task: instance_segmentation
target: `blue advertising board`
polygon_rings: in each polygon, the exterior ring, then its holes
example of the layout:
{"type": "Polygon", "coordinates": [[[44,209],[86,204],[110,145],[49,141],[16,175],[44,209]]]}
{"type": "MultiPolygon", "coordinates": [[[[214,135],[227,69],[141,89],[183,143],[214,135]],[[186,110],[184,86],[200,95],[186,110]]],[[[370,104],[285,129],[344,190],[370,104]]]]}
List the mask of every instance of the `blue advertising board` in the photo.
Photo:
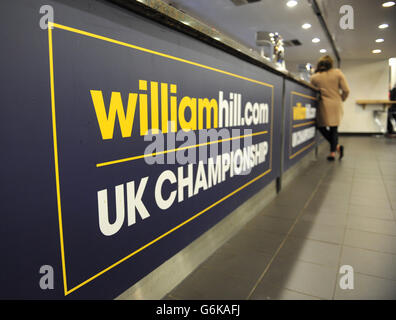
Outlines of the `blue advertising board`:
{"type": "Polygon", "coordinates": [[[316,128],[316,111],[318,99],[316,91],[308,87],[293,81],[286,79],[285,82],[285,129],[284,133],[285,137],[284,162],[283,171],[285,171],[298,162],[316,146],[317,139],[316,128]]]}
{"type": "MultiPolygon", "coordinates": [[[[54,7],[56,20],[45,31],[39,28],[41,1],[6,1],[2,6],[19,13],[16,20],[25,37],[7,37],[5,41],[11,50],[7,52],[8,65],[4,71],[9,77],[9,90],[3,95],[7,104],[1,126],[8,134],[0,139],[9,158],[10,170],[2,170],[2,190],[8,201],[1,203],[6,228],[1,232],[2,242],[9,244],[4,251],[7,259],[3,274],[12,275],[2,278],[1,297],[56,298],[114,298],[188,245],[280,175],[280,142],[282,78],[187,36],[111,5],[92,1],[82,4],[75,0],[65,5],[55,1],[48,3],[54,7]],[[39,270],[45,264],[54,268],[55,285],[53,290],[42,290],[39,285],[39,270]],[[5,184],[11,180],[14,186],[8,189],[5,184]],[[21,134],[22,126],[29,135],[21,134]],[[29,58],[21,58],[28,50],[29,58]],[[18,142],[19,149],[12,148],[18,142]]],[[[1,22],[8,27],[11,21],[5,17],[1,22]]]]}

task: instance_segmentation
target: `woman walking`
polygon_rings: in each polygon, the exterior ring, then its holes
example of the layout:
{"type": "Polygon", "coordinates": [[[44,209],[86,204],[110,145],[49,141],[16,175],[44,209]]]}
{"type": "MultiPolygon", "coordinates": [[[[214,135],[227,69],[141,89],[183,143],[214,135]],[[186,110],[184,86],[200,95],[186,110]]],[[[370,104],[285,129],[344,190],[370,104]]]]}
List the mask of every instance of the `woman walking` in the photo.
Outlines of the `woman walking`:
{"type": "Polygon", "coordinates": [[[337,151],[339,154],[339,159],[342,159],[344,152],[344,147],[338,144],[338,126],[339,126],[343,116],[343,103],[348,97],[350,90],[344,75],[340,69],[333,68],[333,59],[329,56],[324,56],[319,60],[314,74],[311,78],[311,84],[320,90],[321,94],[321,98],[318,109],[317,124],[319,130],[330,145],[330,155],[326,158],[330,161],[334,161],[336,156],[337,151]]]}

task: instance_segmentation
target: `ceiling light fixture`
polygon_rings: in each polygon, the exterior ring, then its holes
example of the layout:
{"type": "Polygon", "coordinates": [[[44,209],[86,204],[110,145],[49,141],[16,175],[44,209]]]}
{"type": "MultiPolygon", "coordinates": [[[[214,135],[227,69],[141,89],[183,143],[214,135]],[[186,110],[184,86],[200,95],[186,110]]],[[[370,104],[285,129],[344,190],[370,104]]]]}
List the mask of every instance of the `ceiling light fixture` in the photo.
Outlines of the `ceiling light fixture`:
{"type": "Polygon", "coordinates": [[[319,43],[320,41],[320,39],[318,38],[313,38],[312,41],[314,43],[319,43]]]}
{"type": "Polygon", "coordinates": [[[389,25],[385,23],[386,24],[382,24],[377,27],[380,29],[385,29],[389,27],[389,25]]]}
{"type": "Polygon", "coordinates": [[[328,51],[326,49],[322,49],[321,48],[320,53],[326,53],[328,51]]]}
{"type": "Polygon", "coordinates": [[[308,29],[312,27],[312,25],[308,23],[306,23],[302,25],[303,30],[304,29],[308,29]]]}
{"type": "Polygon", "coordinates": [[[386,7],[391,7],[395,5],[395,2],[393,1],[389,1],[384,3],[383,2],[382,6],[388,8],[386,7]]]}
{"type": "Polygon", "coordinates": [[[383,51],[379,49],[376,49],[372,51],[372,53],[377,54],[381,53],[383,51]]]}
{"type": "Polygon", "coordinates": [[[287,2],[286,5],[290,8],[294,7],[299,3],[295,0],[291,0],[287,2]]]}
{"type": "Polygon", "coordinates": [[[380,38],[375,40],[376,43],[380,43],[384,42],[384,39],[380,38]]]}

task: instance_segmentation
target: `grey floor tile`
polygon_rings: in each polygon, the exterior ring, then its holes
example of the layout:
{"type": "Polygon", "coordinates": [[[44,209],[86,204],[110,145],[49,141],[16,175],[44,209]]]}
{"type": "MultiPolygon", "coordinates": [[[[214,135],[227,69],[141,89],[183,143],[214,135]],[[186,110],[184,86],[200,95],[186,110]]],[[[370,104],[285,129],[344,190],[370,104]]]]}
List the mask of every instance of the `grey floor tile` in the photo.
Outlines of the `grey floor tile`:
{"type": "Polygon", "coordinates": [[[322,202],[318,200],[314,200],[310,202],[306,208],[306,211],[311,211],[309,212],[316,211],[322,211],[322,210],[338,212],[341,214],[346,212],[348,209],[349,205],[345,203],[330,202],[322,203],[322,202]]]}
{"type": "Polygon", "coordinates": [[[318,209],[310,208],[304,209],[303,213],[301,214],[305,214],[322,215],[320,214],[327,215],[331,215],[338,216],[342,215],[346,216],[348,213],[348,208],[344,209],[334,209],[325,207],[323,208],[318,209]]]}
{"type": "Polygon", "coordinates": [[[360,176],[361,177],[354,177],[354,180],[352,186],[353,189],[357,189],[361,188],[363,190],[371,190],[369,189],[376,190],[382,190],[384,187],[384,183],[382,177],[378,177],[374,178],[373,177],[369,178],[360,176]]]}
{"type": "Polygon", "coordinates": [[[376,191],[370,190],[363,190],[365,191],[359,190],[355,190],[353,189],[350,195],[351,200],[352,199],[365,198],[367,202],[368,201],[372,200],[376,201],[380,201],[388,203],[389,200],[387,194],[386,190],[381,190],[376,191]]]}
{"type": "Polygon", "coordinates": [[[337,244],[341,244],[343,240],[344,231],[343,227],[330,226],[326,225],[319,225],[311,222],[299,221],[295,227],[291,234],[293,236],[300,237],[308,239],[321,241],[333,243],[337,244]]]}
{"type": "Polygon", "coordinates": [[[347,216],[344,214],[329,214],[325,212],[314,213],[310,212],[304,212],[299,220],[302,221],[314,223],[319,225],[323,224],[326,225],[343,227],[346,225],[347,221],[347,216]]]}
{"type": "Polygon", "coordinates": [[[330,184],[340,184],[351,185],[353,181],[353,175],[348,175],[340,173],[336,173],[338,174],[333,174],[326,177],[324,183],[323,181],[323,185],[330,184]]]}
{"type": "Polygon", "coordinates": [[[396,237],[374,233],[347,229],[345,236],[344,245],[359,248],[377,251],[384,253],[396,254],[396,237]]]}
{"type": "Polygon", "coordinates": [[[348,228],[363,231],[379,233],[387,235],[392,235],[396,236],[396,221],[384,220],[359,216],[354,216],[350,215],[348,221],[348,228]]]}
{"type": "Polygon", "coordinates": [[[368,196],[352,196],[351,194],[350,203],[352,205],[357,205],[377,208],[380,209],[384,208],[390,210],[391,208],[390,204],[387,198],[388,197],[380,198],[375,198],[368,196]]]}
{"type": "Polygon", "coordinates": [[[391,202],[391,206],[392,210],[396,210],[396,199],[392,199],[391,202]]]}
{"type": "Polygon", "coordinates": [[[311,296],[298,292],[287,289],[274,286],[267,282],[261,282],[257,289],[254,292],[250,298],[252,300],[320,300],[319,298],[311,296]]]}
{"type": "Polygon", "coordinates": [[[396,281],[393,281],[376,277],[355,273],[354,276],[354,289],[350,290],[341,289],[337,282],[337,284],[334,298],[337,300],[396,300],[396,281]]]}
{"type": "Polygon", "coordinates": [[[380,170],[378,169],[374,170],[360,169],[356,169],[354,175],[354,181],[355,179],[370,180],[379,180],[379,182],[382,178],[382,175],[380,170]]]}
{"type": "Polygon", "coordinates": [[[384,181],[385,182],[391,182],[396,181],[396,176],[395,174],[391,174],[387,173],[389,174],[384,174],[382,177],[382,178],[384,181]]]}
{"type": "MultiPolygon", "coordinates": [[[[312,296],[324,299],[331,299],[333,294],[336,278],[336,267],[330,267],[296,260],[285,257],[277,257],[263,278],[262,284],[268,283],[274,286],[288,289],[312,296]]],[[[256,289],[257,293],[261,291],[260,282],[256,289]]]]}
{"type": "Polygon", "coordinates": [[[352,186],[351,193],[352,196],[371,196],[376,198],[378,197],[382,197],[386,196],[386,185],[382,184],[377,184],[373,186],[368,187],[367,185],[363,183],[364,184],[355,184],[352,186]]]}
{"type": "Polygon", "coordinates": [[[365,274],[389,279],[396,281],[396,255],[382,253],[374,251],[356,248],[353,248],[345,246],[342,251],[342,257],[341,255],[340,265],[349,265],[353,267],[354,271],[365,274]]]}
{"type": "Polygon", "coordinates": [[[331,266],[337,266],[341,249],[340,245],[333,244],[312,240],[293,237],[289,237],[281,249],[278,254],[281,258],[282,256],[292,257],[297,260],[331,266]]]}
{"type": "Polygon", "coordinates": [[[396,191],[396,179],[395,179],[391,181],[385,180],[384,179],[384,183],[386,187],[388,192],[396,191]]]}
{"type": "Polygon", "coordinates": [[[381,208],[379,209],[372,206],[350,205],[349,208],[349,214],[358,216],[375,218],[379,219],[388,220],[393,220],[393,216],[392,211],[390,208],[381,208]]]}

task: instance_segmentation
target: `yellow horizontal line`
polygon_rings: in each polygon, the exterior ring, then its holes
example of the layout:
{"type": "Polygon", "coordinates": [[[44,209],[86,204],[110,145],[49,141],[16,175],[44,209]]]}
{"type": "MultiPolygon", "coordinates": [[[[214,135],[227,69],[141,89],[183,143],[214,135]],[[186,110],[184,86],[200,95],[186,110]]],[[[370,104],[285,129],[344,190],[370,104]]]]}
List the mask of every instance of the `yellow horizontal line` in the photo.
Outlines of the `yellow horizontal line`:
{"type": "Polygon", "coordinates": [[[316,100],[314,101],[319,100],[315,97],[314,97],[297,92],[293,91],[290,93],[296,95],[301,96],[312,100],[316,100]]]}
{"type": "Polygon", "coordinates": [[[185,221],[148,243],[125,257],[114,263],[105,269],[78,285],[71,289],[67,291],[66,295],[67,295],[78,289],[108,271],[130,258],[146,248],[172,233],[186,224],[197,218],[201,215],[230,197],[245,188],[249,185],[268,174],[271,170],[271,168],[232,192],[222,198],[185,221]]]}
{"type": "Polygon", "coordinates": [[[49,22],[49,27],[53,26],[54,27],[68,31],[80,34],[86,36],[98,39],[116,44],[156,55],[170,59],[182,62],[199,67],[217,72],[258,84],[269,87],[273,88],[275,86],[270,84],[242,76],[229,72],[219,69],[211,67],[198,63],[159,52],[134,45],[124,42],[113,39],[88,32],[74,28],[66,26],[51,22],[49,22]]]}
{"type": "Polygon", "coordinates": [[[315,141],[310,144],[306,146],[288,158],[291,159],[292,159],[307,149],[316,143],[316,141],[315,141]]]}
{"type": "Polygon", "coordinates": [[[100,163],[96,164],[96,167],[102,167],[120,163],[131,161],[148,157],[174,152],[181,150],[185,150],[202,146],[218,143],[228,141],[235,140],[250,136],[254,136],[266,134],[269,132],[267,131],[263,131],[259,132],[225,139],[221,139],[216,141],[212,141],[188,146],[172,149],[156,152],[149,154],[145,154],[116,160],[105,162],[100,163]]]}
{"type": "Polygon", "coordinates": [[[310,124],[314,124],[315,122],[316,121],[312,121],[308,122],[299,124],[293,125],[293,128],[296,128],[306,126],[310,124]]]}

